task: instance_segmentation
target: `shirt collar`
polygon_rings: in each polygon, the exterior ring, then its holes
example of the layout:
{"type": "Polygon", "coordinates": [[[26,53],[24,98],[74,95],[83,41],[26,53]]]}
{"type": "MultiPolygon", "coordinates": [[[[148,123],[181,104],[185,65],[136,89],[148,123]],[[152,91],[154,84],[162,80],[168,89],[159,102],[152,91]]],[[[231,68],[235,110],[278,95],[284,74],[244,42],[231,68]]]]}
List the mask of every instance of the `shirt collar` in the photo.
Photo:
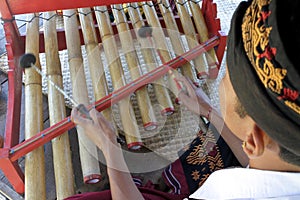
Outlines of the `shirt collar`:
{"type": "Polygon", "coordinates": [[[231,169],[227,169],[219,170],[213,173],[199,189],[190,196],[190,198],[199,199],[261,199],[281,197],[300,196],[300,173],[286,172],[282,172],[252,169],[236,168],[231,169]]]}

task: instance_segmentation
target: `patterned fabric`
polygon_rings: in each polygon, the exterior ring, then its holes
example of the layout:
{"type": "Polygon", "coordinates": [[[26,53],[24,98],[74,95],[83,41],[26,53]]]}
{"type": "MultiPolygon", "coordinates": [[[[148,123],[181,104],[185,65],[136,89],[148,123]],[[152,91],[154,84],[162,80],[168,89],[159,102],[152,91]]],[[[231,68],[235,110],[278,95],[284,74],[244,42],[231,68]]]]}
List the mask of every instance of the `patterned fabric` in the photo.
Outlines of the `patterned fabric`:
{"type": "Polygon", "coordinates": [[[167,185],[171,188],[172,193],[179,194],[190,194],[197,190],[205,181],[209,176],[213,172],[217,170],[222,169],[233,166],[241,166],[228,146],[220,135],[213,129],[209,129],[205,132],[200,131],[197,136],[187,148],[183,149],[183,152],[179,159],[167,167],[164,171],[163,176],[167,185]]]}

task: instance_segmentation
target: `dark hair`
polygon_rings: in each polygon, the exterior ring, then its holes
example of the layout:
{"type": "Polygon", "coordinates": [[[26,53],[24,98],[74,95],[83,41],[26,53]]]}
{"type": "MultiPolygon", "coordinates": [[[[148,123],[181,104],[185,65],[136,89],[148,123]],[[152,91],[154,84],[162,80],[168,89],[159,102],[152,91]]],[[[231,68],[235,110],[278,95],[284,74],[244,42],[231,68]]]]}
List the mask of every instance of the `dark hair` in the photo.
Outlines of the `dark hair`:
{"type": "MultiPolygon", "coordinates": [[[[296,155],[292,153],[283,147],[281,146],[277,143],[278,144],[280,149],[279,156],[281,159],[288,163],[295,165],[300,166],[300,157],[294,156],[296,155]]],[[[247,112],[244,107],[241,103],[237,97],[236,96],[234,107],[235,112],[239,115],[239,117],[243,119],[244,118],[248,115],[247,112]]]]}
{"type": "Polygon", "coordinates": [[[285,148],[279,145],[280,150],[279,155],[280,158],[286,162],[297,166],[300,166],[300,157],[298,156],[294,156],[296,155],[292,153],[285,148]]]}
{"type": "Polygon", "coordinates": [[[236,97],[234,106],[234,110],[239,116],[239,117],[243,119],[244,118],[247,116],[247,113],[244,107],[241,103],[237,97],[236,97]]]}

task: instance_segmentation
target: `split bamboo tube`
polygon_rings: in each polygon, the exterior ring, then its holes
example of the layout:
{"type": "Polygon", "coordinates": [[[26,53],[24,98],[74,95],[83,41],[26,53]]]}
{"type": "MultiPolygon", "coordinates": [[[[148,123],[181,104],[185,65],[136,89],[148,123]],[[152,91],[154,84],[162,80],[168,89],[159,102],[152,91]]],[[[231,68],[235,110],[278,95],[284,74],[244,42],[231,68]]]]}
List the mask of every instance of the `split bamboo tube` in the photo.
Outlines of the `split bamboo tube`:
{"type": "MultiPolygon", "coordinates": [[[[88,92],[87,88],[82,55],[79,33],[78,28],[78,23],[77,19],[76,10],[64,10],[63,12],[65,16],[72,16],[70,17],[65,17],[64,22],[68,55],[68,60],[70,71],[72,83],[72,89],[73,97],[75,101],[82,104],[87,105],[89,104],[88,92]]],[[[81,127],[77,126],[78,139],[79,143],[79,150],[84,183],[98,183],[101,179],[101,174],[98,159],[98,153],[97,146],[85,135],[84,131],[81,127]]]]}
{"type": "MultiPolygon", "coordinates": [[[[43,130],[43,111],[42,88],[42,79],[40,75],[32,68],[26,68],[25,71],[25,137],[26,140],[43,130]]],[[[45,168],[44,150],[42,146],[25,155],[25,199],[30,200],[46,200],[45,168]]],[[[34,54],[36,57],[36,66],[41,69],[39,58],[39,18],[33,18],[34,14],[27,15],[29,20],[33,19],[32,21],[27,23],[25,52],[34,54]]]]}
{"type": "MultiPolygon", "coordinates": [[[[175,51],[176,56],[181,55],[185,52],[184,47],[182,40],[181,35],[178,28],[172,11],[170,5],[169,0],[162,0],[159,6],[161,12],[167,29],[168,35],[170,38],[173,47],[174,53],[175,51]]],[[[194,74],[193,68],[189,62],[185,64],[180,68],[182,72],[182,74],[188,77],[194,82],[196,82],[195,72],[194,74]]]]}
{"type": "MultiPolygon", "coordinates": [[[[198,45],[199,45],[195,29],[190,14],[189,15],[187,9],[185,6],[187,2],[186,0],[177,0],[176,6],[181,23],[181,24],[183,28],[184,34],[187,40],[188,46],[190,49],[194,48],[198,45]]],[[[204,54],[202,54],[193,60],[195,68],[197,72],[197,76],[199,79],[203,79],[207,77],[208,73],[208,69],[206,60],[204,54]]]]}
{"type": "MultiPolygon", "coordinates": [[[[123,8],[121,4],[112,6],[113,13],[119,34],[121,44],[123,52],[124,52],[132,80],[135,80],[141,76],[142,72],[140,68],[137,54],[134,46],[134,42],[127,22],[125,14],[122,8],[123,8]]],[[[153,130],[157,128],[157,122],[151,103],[146,86],[145,86],[136,91],[136,96],[138,105],[143,123],[144,129],[147,130],[153,130]]]]}
{"type": "MultiPolygon", "coordinates": [[[[98,6],[94,9],[98,11],[95,13],[101,37],[104,50],[108,64],[113,86],[115,90],[118,89],[126,84],[124,78],[124,74],[115,39],[113,33],[109,16],[106,6],[98,6]]],[[[138,128],[137,123],[131,102],[129,96],[118,103],[123,128],[128,148],[131,149],[138,149],[141,147],[142,143],[141,137],[138,128]]]]}
{"type": "MultiPolygon", "coordinates": [[[[196,27],[199,37],[200,42],[202,43],[208,40],[209,38],[208,31],[204,17],[200,7],[198,3],[191,1],[189,1],[189,3],[191,10],[195,23],[196,27]]],[[[215,51],[212,47],[205,55],[208,63],[209,69],[209,77],[212,78],[216,78],[218,73],[218,66],[217,68],[218,63],[215,51]]]]}
{"type": "MultiPolygon", "coordinates": [[[[128,12],[139,42],[141,47],[141,51],[145,62],[149,71],[150,71],[154,70],[157,66],[157,64],[152,49],[152,45],[150,45],[148,39],[143,38],[139,37],[138,32],[139,29],[145,26],[142,16],[140,12],[140,9],[136,9],[139,7],[138,3],[130,3],[128,7],[128,12]]],[[[172,101],[169,95],[168,91],[165,86],[165,81],[161,78],[154,82],[153,81],[156,98],[161,108],[161,114],[165,116],[170,115],[174,113],[174,107],[172,103],[172,101]]]]}
{"type": "MultiPolygon", "coordinates": [[[[154,42],[153,48],[155,48],[159,55],[162,63],[165,63],[171,60],[172,57],[171,57],[167,43],[163,30],[160,23],[153,4],[152,1],[148,1],[143,3],[143,7],[144,13],[149,24],[152,28],[153,29],[152,34],[152,39],[151,37],[147,38],[151,40],[153,39],[153,44],[154,42]]],[[[179,101],[178,100],[177,96],[179,92],[179,88],[177,88],[177,85],[175,81],[172,77],[173,76],[165,75],[169,78],[168,79],[170,89],[176,97],[175,103],[179,101]]]]}
{"type": "MultiPolygon", "coordinates": [[[[69,196],[74,194],[74,181],[70,147],[68,132],[67,132],[58,137],[52,140],[53,159],[55,179],[57,195],[57,199],[62,199],[69,196]]],[[[58,52],[58,45],[56,27],[56,17],[52,17],[57,14],[54,12],[46,12],[44,14],[45,18],[50,20],[44,20],[44,32],[45,46],[46,64],[46,68],[48,79],[54,83],[61,88],[63,88],[62,78],[61,65],[58,52]]],[[[66,117],[65,102],[64,97],[53,85],[48,83],[48,99],[49,113],[50,125],[56,124],[62,120],[66,117]]]]}

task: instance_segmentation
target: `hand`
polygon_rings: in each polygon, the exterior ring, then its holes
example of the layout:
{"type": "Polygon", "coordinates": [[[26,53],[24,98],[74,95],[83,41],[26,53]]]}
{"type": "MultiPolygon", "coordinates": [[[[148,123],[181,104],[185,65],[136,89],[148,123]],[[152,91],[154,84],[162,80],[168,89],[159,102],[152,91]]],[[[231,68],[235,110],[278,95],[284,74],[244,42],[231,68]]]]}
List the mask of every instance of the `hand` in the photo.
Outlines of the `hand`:
{"type": "Polygon", "coordinates": [[[116,139],[116,135],[114,130],[112,126],[104,117],[101,113],[94,109],[90,110],[89,114],[90,114],[91,119],[82,116],[76,107],[72,109],[71,115],[71,119],[75,124],[80,126],[85,130],[85,134],[89,137],[89,139],[95,143],[102,151],[107,149],[108,145],[113,146],[119,146],[116,139]]]}
{"type": "Polygon", "coordinates": [[[209,98],[201,88],[194,85],[190,79],[182,76],[176,78],[176,80],[181,82],[186,90],[181,90],[178,95],[178,97],[181,103],[187,107],[188,109],[196,114],[204,117],[209,118],[209,114],[212,110],[211,102],[209,98]]]}

